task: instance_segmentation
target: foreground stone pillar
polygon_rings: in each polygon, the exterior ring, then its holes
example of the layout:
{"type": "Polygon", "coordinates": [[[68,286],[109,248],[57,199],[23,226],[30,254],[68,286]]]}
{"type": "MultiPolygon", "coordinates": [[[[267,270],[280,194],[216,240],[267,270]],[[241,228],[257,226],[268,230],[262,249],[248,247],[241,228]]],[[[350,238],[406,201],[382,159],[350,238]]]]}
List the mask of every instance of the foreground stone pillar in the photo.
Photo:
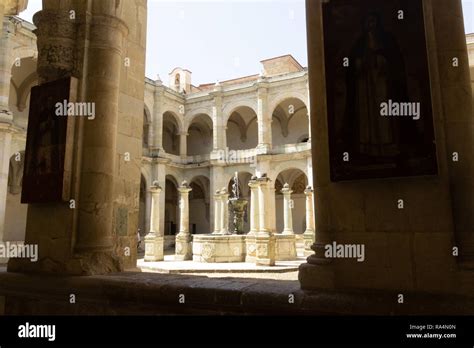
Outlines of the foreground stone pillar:
{"type": "Polygon", "coordinates": [[[307,186],[304,192],[306,197],[306,229],[304,233],[304,248],[305,256],[308,256],[314,253],[311,247],[315,241],[315,230],[314,221],[313,198],[313,191],[311,186],[307,186]]]}
{"type": "Polygon", "coordinates": [[[256,237],[256,265],[273,266],[275,263],[275,248],[276,240],[274,235],[269,226],[269,204],[266,194],[271,181],[268,177],[265,176],[258,179],[259,185],[259,228],[256,237]]]}
{"type": "Polygon", "coordinates": [[[291,195],[292,191],[287,183],[286,182],[281,192],[283,195],[284,203],[283,201],[284,215],[284,229],[282,233],[282,234],[287,235],[294,235],[293,227],[292,214],[292,206],[291,195]]]}
{"type": "MultiPolygon", "coordinates": [[[[424,21],[417,36],[426,38],[426,56],[418,66],[427,65],[429,74],[419,83],[426,93],[432,92],[431,104],[433,120],[429,120],[436,138],[437,175],[431,177],[415,176],[408,178],[391,177],[383,180],[373,179],[343,183],[335,182],[331,177],[330,133],[334,135],[328,122],[327,95],[334,96],[334,88],[328,91],[325,77],[329,69],[325,61],[324,34],[337,35],[326,31],[322,8],[332,3],[322,0],[307,0],[306,4],[310,83],[312,122],[312,149],[314,189],[317,193],[314,198],[316,227],[315,242],[312,247],[315,252],[300,266],[299,279],[303,290],[335,289],[357,289],[361,291],[381,290],[390,292],[413,291],[421,293],[472,294],[474,286],[469,280],[473,277],[474,261],[474,215],[472,209],[474,202],[474,169],[472,100],[461,0],[445,1],[441,0],[409,2],[423,5],[418,14],[424,21]],[[360,259],[335,257],[327,252],[333,241],[365,249],[360,259]],[[457,58],[458,66],[453,67],[453,58],[457,58]],[[388,266],[390,270],[390,277],[386,277],[388,266]]],[[[411,38],[400,32],[399,39],[409,42],[411,38]]],[[[406,63],[410,60],[410,53],[402,50],[406,63]]],[[[373,2],[375,6],[389,6],[382,2],[373,2]]],[[[420,134],[431,136],[430,132],[420,134]]]]}
{"type": "Polygon", "coordinates": [[[213,234],[220,234],[222,229],[223,221],[222,222],[221,207],[221,198],[222,198],[220,190],[215,191],[214,200],[214,230],[213,234]]]}
{"type": "Polygon", "coordinates": [[[118,106],[120,79],[120,73],[123,63],[122,52],[124,39],[128,33],[128,28],[122,20],[108,13],[101,13],[107,9],[115,8],[113,3],[108,0],[100,2],[104,7],[97,3],[95,9],[98,13],[92,16],[91,22],[89,46],[89,56],[93,63],[88,65],[88,70],[86,80],[87,89],[86,98],[87,102],[95,104],[96,115],[94,121],[85,121],[83,125],[83,143],[80,200],[78,222],[78,230],[76,250],[80,252],[87,252],[110,251],[113,245],[112,239],[113,231],[114,180],[117,157],[117,138],[118,106]]]}
{"type": "Polygon", "coordinates": [[[221,191],[221,197],[220,201],[221,207],[220,211],[221,215],[221,223],[222,221],[221,230],[221,234],[225,235],[230,234],[229,229],[229,207],[228,203],[229,199],[229,194],[225,188],[224,187],[221,191]]]}
{"type": "Polygon", "coordinates": [[[192,237],[189,230],[189,192],[192,190],[186,181],[184,181],[178,189],[180,196],[180,201],[179,205],[180,211],[180,230],[176,237],[176,249],[175,260],[192,260],[192,237]]]}
{"type": "Polygon", "coordinates": [[[159,183],[155,181],[150,189],[151,195],[151,208],[150,229],[149,233],[145,236],[145,254],[144,261],[160,261],[164,260],[164,239],[163,232],[160,227],[160,195],[162,188],[157,184],[159,183]]]}

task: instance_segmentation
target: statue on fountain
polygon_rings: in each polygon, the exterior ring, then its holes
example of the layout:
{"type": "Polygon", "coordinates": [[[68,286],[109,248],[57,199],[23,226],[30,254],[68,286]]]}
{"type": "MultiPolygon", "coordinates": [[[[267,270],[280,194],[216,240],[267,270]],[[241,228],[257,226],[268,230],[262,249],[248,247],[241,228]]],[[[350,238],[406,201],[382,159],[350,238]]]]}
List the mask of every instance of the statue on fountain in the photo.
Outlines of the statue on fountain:
{"type": "Polygon", "coordinates": [[[238,173],[236,172],[233,180],[232,189],[233,197],[229,199],[229,203],[233,216],[233,229],[232,233],[235,234],[240,235],[244,233],[244,216],[247,210],[248,200],[240,198],[239,185],[238,173]]]}

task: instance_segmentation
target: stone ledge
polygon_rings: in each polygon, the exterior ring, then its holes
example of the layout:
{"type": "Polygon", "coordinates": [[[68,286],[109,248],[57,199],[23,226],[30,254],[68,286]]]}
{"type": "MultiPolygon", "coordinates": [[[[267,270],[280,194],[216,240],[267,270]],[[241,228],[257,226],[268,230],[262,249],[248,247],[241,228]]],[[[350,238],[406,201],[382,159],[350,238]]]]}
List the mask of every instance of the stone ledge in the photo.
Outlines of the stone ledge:
{"type": "Polygon", "coordinates": [[[401,305],[397,303],[397,294],[381,292],[368,293],[364,292],[332,292],[324,291],[302,292],[298,281],[283,281],[228,278],[213,278],[177,275],[168,275],[144,273],[122,273],[103,276],[73,277],[62,277],[42,276],[13,273],[0,273],[0,296],[6,296],[5,314],[10,315],[150,315],[220,315],[224,314],[237,315],[259,315],[263,314],[284,315],[434,315],[463,315],[474,314],[474,298],[438,295],[405,293],[405,304],[401,305]],[[69,304],[69,294],[76,294],[76,304],[69,304]],[[179,294],[185,294],[185,304],[179,304],[179,294]],[[294,294],[294,304],[289,303],[289,294],[294,294]]]}

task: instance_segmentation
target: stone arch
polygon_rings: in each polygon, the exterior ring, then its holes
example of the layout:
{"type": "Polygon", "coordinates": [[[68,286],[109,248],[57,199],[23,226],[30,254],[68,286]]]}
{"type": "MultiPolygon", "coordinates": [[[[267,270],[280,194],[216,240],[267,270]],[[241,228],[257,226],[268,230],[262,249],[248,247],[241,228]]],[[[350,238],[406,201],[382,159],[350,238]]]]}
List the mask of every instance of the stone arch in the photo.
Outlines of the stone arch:
{"type": "Polygon", "coordinates": [[[237,150],[251,149],[256,147],[258,143],[258,127],[257,122],[252,122],[257,119],[257,115],[253,109],[247,106],[239,106],[233,110],[226,124],[226,130],[227,144],[230,149],[237,150]]]}
{"type": "Polygon", "coordinates": [[[162,134],[163,139],[162,140],[163,147],[166,152],[175,155],[179,155],[180,149],[180,143],[179,134],[181,134],[183,130],[183,125],[181,120],[175,112],[167,111],[163,113],[162,134]]]}
{"type": "Polygon", "coordinates": [[[272,119],[275,119],[279,122],[272,122],[272,143],[276,146],[288,144],[297,143],[303,134],[309,134],[309,122],[308,109],[306,103],[302,100],[294,96],[282,99],[277,99],[278,103],[271,109],[272,115],[272,119]]]}
{"type": "Polygon", "coordinates": [[[28,96],[30,95],[31,89],[33,87],[38,85],[38,76],[36,72],[34,72],[28,76],[21,84],[17,89],[17,102],[16,104],[19,111],[21,112],[26,109],[28,96]]]}
{"type": "Polygon", "coordinates": [[[213,141],[213,125],[212,118],[207,114],[203,113],[199,113],[194,115],[190,120],[187,130],[187,149],[188,155],[199,155],[208,154],[212,151],[213,141]]]}
{"type": "Polygon", "coordinates": [[[14,49],[12,53],[12,57],[13,57],[11,64],[11,68],[13,68],[14,67],[17,60],[18,59],[22,60],[28,58],[33,58],[33,60],[37,60],[38,55],[36,47],[35,45],[35,48],[25,46],[21,46],[14,49]]]}
{"type": "Polygon", "coordinates": [[[178,229],[179,221],[178,222],[179,215],[178,208],[179,196],[177,188],[179,186],[177,178],[171,174],[167,174],[165,177],[165,186],[163,189],[165,197],[164,216],[164,231],[165,239],[167,235],[168,236],[173,236],[177,233],[178,229]]]}
{"type": "Polygon", "coordinates": [[[282,232],[284,227],[283,214],[284,207],[283,206],[283,197],[281,190],[287,182],[292,191],[291,198],[293,201],[292,218],[293,216],[293,229],[295,233],[302,234],[305,229],[305,216],[306,212],[305,205],[306,204],[305,199],[304,191],[308,184],[308,177],[306,173],[300,169],[296,168],[288,168],[279,172],[274,182],[275,194],[276,229],[278,233],[282,232]]]}
{"type": "Polygon", "coordinates": [[[208,177],[203,175],[196,175],[189,182],[189,184],[192,189],[189,196],[189,218],[191,233],[196,234],[201,234],[210,233],[210,181],[208,177]]]}
{"type": "Polygon", "coordinates": [[[300,159],[298,160],[281,162],[275,166],[273,171],[269,173],[269,177],[274,183],[277,179],[279,174],[287,170],[298,170],[302,172],[308,177],[307,166],[307,160],[305,159],[300,159]]]}
{"type": "Polygon", "coordinates": [[[223,120],[223,124],[227,124],[228,121],[231,115],[238,109],[242,107],[247,107],[253,110],[256,116],[257,114],[257,101],[255,100],[251,100],[250,98],[247,100],[241,100],[232,102],[226,105],[223,110],[224,119],[223,120]]]}
{"type": "Polygon", "coordinates": [[[308,106],[308,96],[306,93],[302,93],[299,91],[295,91],[290,90],[283,92],[276,95],[270,99],[269,104],[268,110],[269,110],[273,111],[277,106],[283,102],[288,99],[297,99],[301,101],[307,108],[308,106]]]}

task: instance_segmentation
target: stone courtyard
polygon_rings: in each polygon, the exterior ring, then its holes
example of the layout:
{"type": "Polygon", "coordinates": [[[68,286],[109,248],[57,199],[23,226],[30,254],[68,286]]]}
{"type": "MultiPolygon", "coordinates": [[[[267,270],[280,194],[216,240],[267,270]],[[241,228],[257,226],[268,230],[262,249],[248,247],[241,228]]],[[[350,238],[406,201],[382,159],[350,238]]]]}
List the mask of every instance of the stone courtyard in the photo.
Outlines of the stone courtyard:
{"type": "Polygon", "coordinates": [[[190,70],[176,66],[166,77],[145,77],[148,2],[144,0],[46,0],[31,24],[16,16],[28,6],[28,0],[0,0],[0,245],[10,243],[12,250],[37,246],[37,260],[16,256],[0,259],[0,314],[11,315],[198,315],[284,315],[457,315],[474,313],[474,97],[474,36],[465,34],[461,0],[336,1],[306,1],[308,67],[303,67],[290,53],[261,60],[261,71],[249,76],[194,85],[190,70]],[[374,110],[391,100],[418,104],[420,113],[404,118],[384,118],[374,110]],[[57,114],[57,101],[75,104],[78,109],[57,114]],[[93,106],[94,114],[74,114],[83,106],[93,106]],[[72,306],[68,299],[72,295],[79,300],[72,306]]]}

